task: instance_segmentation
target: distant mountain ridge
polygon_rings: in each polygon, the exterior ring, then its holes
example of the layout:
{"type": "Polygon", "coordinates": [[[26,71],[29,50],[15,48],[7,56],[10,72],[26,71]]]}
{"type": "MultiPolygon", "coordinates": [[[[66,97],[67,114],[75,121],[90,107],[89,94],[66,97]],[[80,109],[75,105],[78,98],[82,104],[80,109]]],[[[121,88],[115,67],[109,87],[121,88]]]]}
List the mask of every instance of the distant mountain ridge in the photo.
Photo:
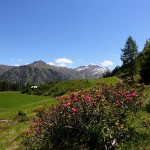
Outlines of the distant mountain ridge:
{"type": "Polygon", "coordinates": [[[15,68],[13,66],[1,65],[0,66],[0,76],[4,73],[13,68],[15,68]]]}
{"type": "Polygon", "coordinates": [[[78,71],[80,75],[82,78],[99,78],[104,77],[102,76],[108,72],[111,72],[107,69],[109,68],[103,68],[97,65],[91,65],[91,64],[87,66],[81,66],[77,68],[76,69],[77,73],[78,71]]]}
{"type": "Polygon", "coordinates": [[[80,67],[74,69],[65,67],[61,67],[50,65],[42,61],[36,61],[32,63],[27,65],[17,66],[12,66],[0,65],[0,81],[19,82],[29,83],[36,84],[45,83],[53,81],[70,80],[74,79],[91,78],[99,78],[103,77],[103,75],[111,71],[107,68],[103,68],[97,65],[80,66],[80,67]]]}

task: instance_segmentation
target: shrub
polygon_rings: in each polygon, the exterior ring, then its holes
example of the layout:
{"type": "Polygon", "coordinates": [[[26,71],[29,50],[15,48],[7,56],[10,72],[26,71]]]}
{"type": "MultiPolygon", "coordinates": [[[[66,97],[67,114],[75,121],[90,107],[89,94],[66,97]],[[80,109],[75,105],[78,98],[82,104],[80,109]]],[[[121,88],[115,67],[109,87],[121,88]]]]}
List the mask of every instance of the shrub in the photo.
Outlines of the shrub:
{"type": "Polygon", "coordinates": [[[18,121],[19,122],[24,122],[29,120],[29,118],[27,116],[26,111],[22,110],[19,110],[17,114],[14,119],[18,121]]]}
{"type": "Polygon", "coordinates": [[[86,91],[82,90],[77,93],[72,93],[71,95],[59,98],[60,103],[50,108],[45,107],[45,108],[34,110],[36,111],[36,115],[32,123],[31,127],[27,130],[23,136],[22,142],[28,150],[45,150],[58,149],[69,150],[67,149],[77,150],[90,149],[88,150],[102,149],[100,150],[109,149],[113,149],[116,143],[122,140],[126,136],[128,131],[130,127],[128,123],[128,116],[134,116],[136,111],[141,105],[141,97],[144,86],[140,85],[128,86],[121,83],[117,84],[116,86],[112,85],[108,86],[104,82],[102,86],[96,85],[99,87],[86,91]]]}
{"type": "Polygon", "coordinates": [[[26,114],[27,113],[23,110],[19,110],[18,112],[18,116],[25,116],[26,114]]]}

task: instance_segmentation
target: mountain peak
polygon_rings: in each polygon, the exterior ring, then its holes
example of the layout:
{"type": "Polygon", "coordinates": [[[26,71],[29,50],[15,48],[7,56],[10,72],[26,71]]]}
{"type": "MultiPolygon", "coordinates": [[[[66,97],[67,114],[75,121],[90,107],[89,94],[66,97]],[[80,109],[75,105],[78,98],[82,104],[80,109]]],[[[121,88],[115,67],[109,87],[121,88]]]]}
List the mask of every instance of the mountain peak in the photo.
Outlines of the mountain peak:
{"type": "Polygon", "coordinates": [[[108,72],[110,72],[107,68],[103,68],[97,65],[93,64],[90,64],[86,66],[81,66],[77,68],[76,67],[76,71],[83,77],[81,78],[97,78],[104,77],[102,76],[108,72]]]}
{"type": "Polygon", "coordinates": [[[34,65],[43,64],[47,64],[43,61],[41,60],[37,61],[34,61],[34,62],[30,64],[34,65]]]}

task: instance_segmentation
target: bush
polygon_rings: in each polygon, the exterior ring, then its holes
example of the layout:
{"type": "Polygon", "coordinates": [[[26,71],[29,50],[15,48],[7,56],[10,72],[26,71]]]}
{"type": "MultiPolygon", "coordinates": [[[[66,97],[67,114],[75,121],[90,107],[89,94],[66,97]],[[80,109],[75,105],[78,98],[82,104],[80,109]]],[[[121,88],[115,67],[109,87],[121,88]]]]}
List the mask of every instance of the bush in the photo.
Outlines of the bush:
{"type": "Polygon", "coordinates": [[[15,115],[15,120],[17,120],[19,122],[24,122],[29,120],[29,118],[27,116],[26,112],[23,110],[19,110],[16,116],[15,115]]]}
{"type": "Polygon", "coordinates": [[[18,112],[18,116],[25,116],[26,114],[27,113],[23,110],[19,110],[18,112]]]}
{"type": "Polygon", "coordinates": [[[50,108],[44,108],[35,110],[36,114],[31,126],[25,133],[22,138],[22,142],[27,150],[52,150],[50,149],[59,150],[61,149],[66,150],[70,149],[75,150],[81,150],[85,149],[88,150],[102,149],[100,150],[110,149],[114,149],[116,143],[121,141],[127,134],[130,128],[128,121],[128,116],[134,116],[136,111],[141,105],[141,97],[144,86],[140,85],[131,86],[127,86],[121,83],[120,83],[115,86],[111,85],[109,86],[104,83],[102,86],[97,85],[98,87],[94,89],[87,91],[80,91],[77,93],[72,93],[71,95],[59,98],[60,103],[50,108]]]}

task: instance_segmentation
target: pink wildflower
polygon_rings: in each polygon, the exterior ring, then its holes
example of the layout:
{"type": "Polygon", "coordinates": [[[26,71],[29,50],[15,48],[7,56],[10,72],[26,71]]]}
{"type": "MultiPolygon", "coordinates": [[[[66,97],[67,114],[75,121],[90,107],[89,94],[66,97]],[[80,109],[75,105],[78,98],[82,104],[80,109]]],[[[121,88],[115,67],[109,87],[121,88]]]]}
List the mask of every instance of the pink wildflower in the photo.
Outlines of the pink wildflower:
{"type": "Polygon", "coordinates": [[[88,95],[85,96],[86,100],[90,100],[92,98],[88,95]]]}
{"type": "Polygon", "coordinates": [[[116,92],[113,92],[115,96],[120,96],[120,94],[116,92]]]}
{"type": "Polygon", "coordinates": [[[39,126],[39,124],[35,122],[32,122],[32,125],[37,126],[39,126]]]}
{"type": "Polygon", "coordinates": [[[133,92],[132,91],[131,96],[136,97],[137,96],[136,92],[133,92]]]}
{"type": "Polygon", "coordinates": [[[67,99],[70,99],[71,97],[72,96],[68,96],[67,99]]]}
{"type": "Polygon", "coordinates": [[[67,103],[62,104],[63,107],[68,107],[70,105],[67,103]]]}
{"type": "Polygon", "coordinates": [[[72,108],[72,112],[77,113],[79,111],[75,108],[72,108]]]}

